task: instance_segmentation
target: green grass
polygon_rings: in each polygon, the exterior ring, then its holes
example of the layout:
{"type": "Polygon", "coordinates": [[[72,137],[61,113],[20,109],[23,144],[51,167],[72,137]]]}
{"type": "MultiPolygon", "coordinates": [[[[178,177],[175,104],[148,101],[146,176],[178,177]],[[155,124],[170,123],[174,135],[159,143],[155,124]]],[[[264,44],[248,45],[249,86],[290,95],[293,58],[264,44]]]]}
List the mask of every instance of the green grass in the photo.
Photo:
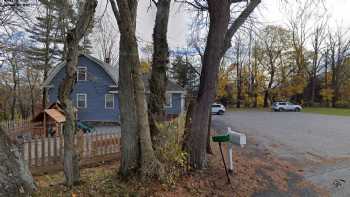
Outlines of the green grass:
{"type": "Polygon", "coordinates": [[[350,116],[350,109],[340,108],[304,108],[302,111],[306,113],[315,113],[327,115],[331,115],[344,116],[350,116]]]}

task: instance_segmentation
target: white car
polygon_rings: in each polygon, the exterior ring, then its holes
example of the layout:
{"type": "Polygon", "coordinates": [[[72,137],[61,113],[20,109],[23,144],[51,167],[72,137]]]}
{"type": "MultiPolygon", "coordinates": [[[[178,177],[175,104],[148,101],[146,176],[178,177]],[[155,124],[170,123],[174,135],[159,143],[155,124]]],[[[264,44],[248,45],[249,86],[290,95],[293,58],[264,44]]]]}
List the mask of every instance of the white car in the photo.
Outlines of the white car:
{"type": "Polygon", "coordinates": [[[289,102],[274,102],[272,106],[272,110],[275,111],[291,111],[300,112],[302,109],[303,108],[299,105],[294,104],[289,102]]]}
{"type": "Polygon", "coordinates": [[[215,103],[211,105],[211,113],[213,114],[222,115],[224,114],[226,110],[224,106],[221,104],[215,103]]]}

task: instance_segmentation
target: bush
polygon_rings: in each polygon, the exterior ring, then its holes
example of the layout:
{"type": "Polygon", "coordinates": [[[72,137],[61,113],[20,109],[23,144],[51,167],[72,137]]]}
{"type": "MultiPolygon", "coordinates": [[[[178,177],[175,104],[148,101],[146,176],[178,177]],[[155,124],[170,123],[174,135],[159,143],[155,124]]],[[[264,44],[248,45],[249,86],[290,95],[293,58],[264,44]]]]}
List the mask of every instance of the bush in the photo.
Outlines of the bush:
{"type": "Polygon", "coordinates": [[[176,180],[180,177],[186,172],[187,162],[187,154],[182,149],[183,136],[184,132],[185,122],[185,115],[182,115],[177,118],[167,122],[157,124],[160,131],[159,135],[156,136],[155,141],[157,141],[157,146],[155,147],[155,151],[158,159],[163,163],[165,171],[165,176],[164,180],[167,185],[171,187],[175,186],[176,180]]]}

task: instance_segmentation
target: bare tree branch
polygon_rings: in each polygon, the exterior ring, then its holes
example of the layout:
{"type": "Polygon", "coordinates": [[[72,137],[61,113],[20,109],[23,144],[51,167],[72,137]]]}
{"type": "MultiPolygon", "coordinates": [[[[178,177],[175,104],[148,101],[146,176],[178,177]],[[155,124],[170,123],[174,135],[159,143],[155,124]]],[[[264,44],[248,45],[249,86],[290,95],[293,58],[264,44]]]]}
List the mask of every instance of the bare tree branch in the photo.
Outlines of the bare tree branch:
{"type": "Polygon", "coordinates": [[[224,53],[232,46],[231,41],[233,36],[242,25],[247,19],[254,10],[261,2],[261,0],[251,0],[247,6],[241,13],[238,17],[231,25],[228,30],[225,37],[225,45],[222,53],[224,53]]]}

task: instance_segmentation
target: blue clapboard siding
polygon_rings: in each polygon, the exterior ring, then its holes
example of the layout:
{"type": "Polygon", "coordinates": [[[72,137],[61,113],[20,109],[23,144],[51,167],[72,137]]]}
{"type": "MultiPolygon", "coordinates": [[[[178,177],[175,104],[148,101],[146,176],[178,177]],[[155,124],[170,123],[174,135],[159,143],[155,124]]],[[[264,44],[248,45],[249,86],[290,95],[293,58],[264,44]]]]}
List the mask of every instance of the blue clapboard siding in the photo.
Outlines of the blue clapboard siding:
{"type": "Polygon", "coordinates": [[[171,107],[167,107],[166,109],[166,113],[170,115],[176,115],[181,113],[181,104],[182,94],[178,93],[172,93],[172,105],[171,107]]]}
{"type": "MultiPolygon", "coordinates": [[[[105,109],[105,95],[110,90],[109,85],[116,85],[115,83],[105,71],[102,67],[95,62],[84,56],[80,56],[78,66],[82,66],[87,67],[87,81],[78,81],[75,85],[74,89],[71,95],[71,98],[76,106],[77,93],[87,94],[87,108],[84,109],[80,108],[78,110],[78,120],[83,121],[117,122],[119,122],[120,118],[119,103],[118,94],[114,94],[114,100],[115,105],[114,109],[105,109]]],[[[63,67],[54,77],[50,84],[51,86],[48,92],[49,98],[49,104],[57,102],[58,98],[58,89],[60,82],[64,79],[65,73],[65,67],[63,67]]],[[[181,113],[181,105],[182,93],[172,93],[172,106],[166,108],[166,113],[170,115],[176,115],[181,113]]]]}
{"type": "MultiPolygon", "coordinates": [[[[114,98],[114,102],[115,104],[114,109],[105,109],[105,96],[108,92],[110,85],[115,85],[114,81],[110,77],[101,67],[94,62],[83,56],[80,56],[78,65],[87,67],[87,81],[79,81],[77,82],[71,95],[71,97],[76,107],[76,93],[82,93],[87,94],[87,108],[83,109],[78,109],[78,120],[85,121],[94,121],[115,122],[119,122],[119,104],[118,97],[115,93],[114,98]]],[[[52,103],[58,101],[58,90],[59,84],[63,79],[65,75],[65,67],[59,71],[59,72],[53,79],[51,83],[53,87],[49,89],[49,102],[52,103]]]]}

